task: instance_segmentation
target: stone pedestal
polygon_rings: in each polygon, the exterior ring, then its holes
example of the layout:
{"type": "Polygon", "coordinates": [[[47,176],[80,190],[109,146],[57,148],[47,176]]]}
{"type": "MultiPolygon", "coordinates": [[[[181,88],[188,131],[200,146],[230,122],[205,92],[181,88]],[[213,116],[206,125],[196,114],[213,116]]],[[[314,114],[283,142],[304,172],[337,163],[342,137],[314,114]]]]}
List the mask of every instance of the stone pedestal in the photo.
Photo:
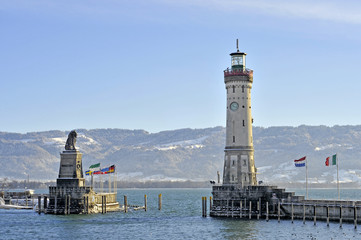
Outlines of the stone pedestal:
{"type": "Polygon", "coordinates": [[[60,153],[61,158],[60,163],[59,173],[56,187],[49,187],[49,207],[47,213],[58,214],[71,214],[73,213],[78,214],[84,212],[85,207],[84,202],[84,197],[86,194],[91,195],[92,191],[90,187],[85,187],[85,179],[83,178],[82,163],[82,154],[77,150],[67,150],[60,153]]]}
{"type": "Polygon", "coordinates": [[[82,163],[82,153],[81,153],[77,150],[67,150],[69,151],[64,151],[60,154],[61,156],[60,166],[59,171],[59,175],[57,181],[57,187],[80,187],[85,186],[85,179],[83,178],[82,163]]]}
{"type": "Polygon", "coordinates": [[[60,163],[59,174],[58,179],[83,179],[82,162],[82,153],[81,153],[77,150],[66,150],[68,151],[64,151],[59,155],[61,155],[61,159],[60,163]]]}

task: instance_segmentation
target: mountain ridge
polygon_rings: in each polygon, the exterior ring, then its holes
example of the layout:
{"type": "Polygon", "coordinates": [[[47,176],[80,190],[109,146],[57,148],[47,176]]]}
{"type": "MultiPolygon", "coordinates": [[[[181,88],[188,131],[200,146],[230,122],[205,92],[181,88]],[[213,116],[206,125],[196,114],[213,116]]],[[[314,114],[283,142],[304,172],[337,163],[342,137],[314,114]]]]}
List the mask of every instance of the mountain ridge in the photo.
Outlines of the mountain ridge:
{"type": "MultiPolygon", "coordinates": [[[[93,163],[101,162],[103,166],[115,164],[117,168],[118,179],[124,181],[206,181],[216,179],[216,171],[222,172],[223,167],[225,136],[225,128],[220,126],[200,129],[193,129],[187,128],[151,133],[141,129],[134,130],[110,128],[104,129],[77,129],[78,137],[76,145],[83,154],[83,171],[93,163]]],[[[344,183],[361,183],[361,125],[333,126],[310,126],[303,125],[296,127],[283,126],[271,127],[253,127],[255,155],[255,163],[258,170],[258,180],[270,183],[284,182],[291,183],[301,183],[305,181],[304,168],[294,168],[293,160],[307,155],[309,167],[308,182],[315,183],[334,184],[336,172],[335,167],[325,167],[324,162],[327,156],[337,153],[340,160],[340,180],[344,183]]],[[[16,133],[0,132],[0,160],[1,166],[0,177],[7,177],[15,179],[26,179],[29,173],[31,179],[42,180],[53,180],[57,178],[60,159],[59,153],[63,151],[68,131],[51,130],[42,132],[16,133]]]]}

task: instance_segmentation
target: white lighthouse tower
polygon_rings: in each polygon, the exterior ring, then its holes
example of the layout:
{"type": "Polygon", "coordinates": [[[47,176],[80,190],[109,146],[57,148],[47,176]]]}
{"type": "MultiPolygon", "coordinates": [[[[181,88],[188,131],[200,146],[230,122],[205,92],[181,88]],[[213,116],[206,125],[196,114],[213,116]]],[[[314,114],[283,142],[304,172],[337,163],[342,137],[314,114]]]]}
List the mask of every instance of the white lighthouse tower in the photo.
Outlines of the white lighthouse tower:
{"type": "Polygon", "coordinates": [[[227,96],[227,111],[226,134],[226,140],[224,165],[223,180],[223,184],[235,184],[240,185],[243,187],[257,185],[256,174],[256,170],[254,162],[254,154],[252,130],[252,125],[253,119],[251,113],[251,91],[253,80],[253,70],[247,69],[246,66],[246,53],[238,51],[238,40],[237,38],[237,52],[231,53],[231,69],[227,68],[224,72],[224,81],[226,86],[227,96]]]}

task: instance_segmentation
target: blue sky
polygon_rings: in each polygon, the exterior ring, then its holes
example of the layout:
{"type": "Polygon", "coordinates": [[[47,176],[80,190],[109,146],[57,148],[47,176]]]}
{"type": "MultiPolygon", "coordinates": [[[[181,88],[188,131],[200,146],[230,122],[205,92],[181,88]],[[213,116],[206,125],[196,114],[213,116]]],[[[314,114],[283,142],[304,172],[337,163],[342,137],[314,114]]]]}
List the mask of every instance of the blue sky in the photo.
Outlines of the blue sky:
{"type": "Polygon", "coordinates": [[[222,71],[231,65],[229,53],[235,51],[235,39],[239,38],[241,51],[247,52],[247,67],[254,69],[254,82],[252,92],[252,107],[255,126],[342,125],[361,124],[361,76],[360,70],[361,42],[361,3],[357,1],[347,1],[223,0],[184,0],[180,1],[160,0],[91,0],[85,1],[18,0],[6,1],[0,0],[0,131],[15,132],[104,128],[144,129],[151,132],[182,128],[201,128],[217,126],[225,126],[226,100],[222,71]]]}

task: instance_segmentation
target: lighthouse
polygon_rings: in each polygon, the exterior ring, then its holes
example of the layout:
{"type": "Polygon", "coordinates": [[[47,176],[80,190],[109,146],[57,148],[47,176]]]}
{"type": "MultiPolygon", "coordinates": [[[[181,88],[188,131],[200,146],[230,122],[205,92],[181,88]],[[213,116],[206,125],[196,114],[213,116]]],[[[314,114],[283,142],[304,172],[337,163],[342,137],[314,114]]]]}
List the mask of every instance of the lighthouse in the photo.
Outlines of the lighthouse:
{"type": "Polygon", "coordinates": [[[235,184],[240,185],[243,187],[257,185],[256,174],[256,170],[254,162],[254,154],[252,128],[253,119],[251,113],[251,92],[253,80],[253,70],[246,68],[246,53],[239,51],[237,38],[237,51],[230,54],[231,58],[231,68],[224,69],[224,81],[227,94],[227,106],[226,110],[227,114],[226,127],[226,145],[224,150],[225,154],[224,161],[223,184],[235,184]]]}
{"type": "MultiPolygon", "coordinates": [[[[354,222],[356,228],[357,223],[357,206],[348,204],[347,200],[340,200],[336,202],[332,200],[307,200],[302,196],[298,196],[293,192],[289,192],[285,189],[269,184],[257,184],[252,132],[252,125],[253,119],[251,113],[251,92],[253,80],[253,71],[246,68],[246,53],[239,51],[237,39],[237,51],[230,54],[231,58],[231,67],[224,70],[224,78],[227,94],[227,105],[226,140],[223,179],[223,183],[214,184],[212,187],[212,198],[210,198],[210,217],[235,217],[251,219],[257,217],[257,219],[264,218],[268,220],[270,218],[278,218],[279,222],[281,217],[288,219],[299,218],[307,219],[316,218],[316,212],[319,219],[339,219],[342,223],[341,212],[342,206],[349,206],[350,209],[343,211],[351,214],[342,214],[342,216],[354,222]],[[332,210],[330,206],[331,201],[334,205],[332,210]]],[[[207,198],[203,197],[202,203],[203,217],[207,216],[207,198]]]]}

